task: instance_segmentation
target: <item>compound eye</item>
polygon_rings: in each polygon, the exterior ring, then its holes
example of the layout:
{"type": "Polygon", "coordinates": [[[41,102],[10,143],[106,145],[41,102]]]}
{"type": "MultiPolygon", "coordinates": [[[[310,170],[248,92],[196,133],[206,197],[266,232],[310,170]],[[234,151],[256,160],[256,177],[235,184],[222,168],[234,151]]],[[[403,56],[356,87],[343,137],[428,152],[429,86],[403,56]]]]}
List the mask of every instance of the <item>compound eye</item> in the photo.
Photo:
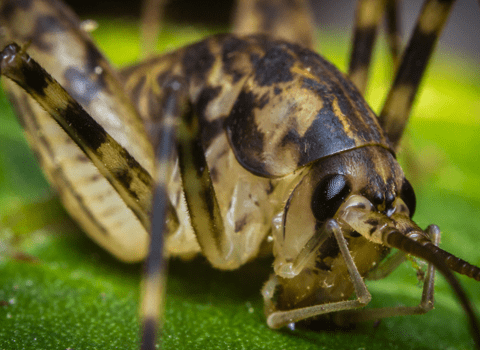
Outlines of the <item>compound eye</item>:
{"type": "Polygon", "coordinates": [[[345,175],[337,174],[328,176],[321,181],[316,188],[312,198],[311,207],[314,216],[319,222],[323,222],[333,217],[345,199],[351,191],[351,188],[345,175]]]}
{"type": "Polygon", "coordinates": [[[401,190],[401,197],[404,202],[407,206],[409,210],[410,218],[413,217],[416,207],[416,197],[413,188],[409,182],[408,180],[404,179],[401,190]]]}

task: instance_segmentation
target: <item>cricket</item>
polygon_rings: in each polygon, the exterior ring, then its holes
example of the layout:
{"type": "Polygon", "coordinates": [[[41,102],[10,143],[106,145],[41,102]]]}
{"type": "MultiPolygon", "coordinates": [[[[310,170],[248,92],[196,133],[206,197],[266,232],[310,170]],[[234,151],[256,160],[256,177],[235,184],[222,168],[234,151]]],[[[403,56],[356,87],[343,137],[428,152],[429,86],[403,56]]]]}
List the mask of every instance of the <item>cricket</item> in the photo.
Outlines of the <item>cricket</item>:
{"type": "MultiPolygon", "coordinates": [[[[344,74],[315,50],[315,26],[307,0],[239,0],[236,5],[231,33],[216,34],[158,56],[149,48],[155,44],[163,11],[161,2],[144,2],[143,41],[148,58],[120,70],[113,67],[91,39],[87,26],[62,1],[46,0],[29,1],[1,0],[0,5],[0,70],[2,85],[38,163],[69,215],[93,241],[123,263],[144,263],[140,293],[138,349],[157,349],[168,334],[168,261],[201,259],[215,270],[234,271],[269,257],[269,272],[260,290],[265,325],[279,333],[320,323],[341,327],[393,318],[421,318],[435,307],[435,279],[445,279],[465,317],[460,320],[471,335],[471,345],[480,348],[480,328],[476,306],[462,284],[465,279],[480,281],[480,267],[450,252],[441,244],[442,228],[433,223],[421,228],[414,219],[418,201],[415,190],[398,161],[402,138],[436,44],[455,1],[425,0],[412,33],[405,47],[400,44],[398,0],[358,0],[348,71],[344,74]],[[368,307],[375,296],[366,285],[385,278],[406,263],[415,266],[411,273],[418,276],[418,304],[368,307]],[[369,80],[373,48],[380,31],[386,35],[393,77],[380,110],[376,114],[364,98],[369,80]]],[[[4,297],[2,308],[15,304],[15,298],[4,297]]],[[[14,255],[34,265],[36,258],[14,255]]]]}

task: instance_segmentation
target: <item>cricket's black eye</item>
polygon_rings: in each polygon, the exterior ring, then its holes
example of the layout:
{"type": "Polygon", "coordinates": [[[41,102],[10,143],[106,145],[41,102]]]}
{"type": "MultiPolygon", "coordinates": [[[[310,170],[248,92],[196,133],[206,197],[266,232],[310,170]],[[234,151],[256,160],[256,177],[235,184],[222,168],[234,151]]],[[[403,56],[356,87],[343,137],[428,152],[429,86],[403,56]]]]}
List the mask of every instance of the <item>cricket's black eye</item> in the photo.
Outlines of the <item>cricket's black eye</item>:
{"type": "Polygon", "coordinates": [[[315,217],[319,222],[323,222],[333,217],[340,206],[351,191],[349,183],[344,175],[337,174],[333,175],[329,175],[320,182],[315,190],[312,199],[311,208],[315,217]]]}
{"type": "Polygon", "coordinates": [[[408,208],[410,213],[410,217],[413,217],[415,211],[416,205],[416,199],[415,194],[413,188],[409,182],[408,180],[404,179],[401,190],[401,197],[403,201],[404,201],[408,208]]]}

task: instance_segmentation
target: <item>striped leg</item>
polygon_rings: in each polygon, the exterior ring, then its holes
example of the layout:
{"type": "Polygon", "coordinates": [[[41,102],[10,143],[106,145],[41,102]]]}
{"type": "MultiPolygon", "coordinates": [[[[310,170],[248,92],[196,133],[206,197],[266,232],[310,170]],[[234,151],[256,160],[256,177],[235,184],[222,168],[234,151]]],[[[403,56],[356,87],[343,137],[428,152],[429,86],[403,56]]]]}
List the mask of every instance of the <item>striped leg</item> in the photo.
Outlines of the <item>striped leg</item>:
{"type": "Polygon", "coordinates": [[[234,14],[233,27],[233,33],[240,35],[244,35],[260,33],[266,34],[276,38],[281,39],[300,44],[311,49],[315,48],[314,29],[314,22],[306,0],[237,0],[234,14]]]}
{"type": "Polygon", "coordinates": [[[144,282],[142,292],[142,304],[141,308],[142,326],[142,350],[154,350],[157,337],[157,330],[161,328],[159,324],[162,318],[166,285],[167,264],[164,252],[164,232],[175,232],[175,227],[166,227],[172,225],[178,225],[178,221],[173,223],[166,218],[175,217],[175,212],[168,198],[167,187],[169,170],[175,148],[175,135],[178,128],[178,121],[182,113],[182,107],[187,105],[187,97],[185,93],[184,85],[181,78],[172,77],[163,87],[164,101],[161,112],[161,117],[153,128],[157,131],[154,136],[154,140],[156,164],[156,182],[153,197],[151,220],[151,238],[148,257],[146,263],[144,282]]]}
{"type": "Polygon", "coordinates": [[[400,44],[398,32],[398,19],[396,10],[397,6],[396,0],[359,0],[357,4],[353,43],[349,67],[349,77],[363,95],[366,89],[372,53],[376,39],[377,34],[377,30],[384,13],[386,17],[389,47],[393,57],[394,65],[396,64],[400,44]]]}
{"type": "Polygon", "coordinates": [[[137,161],[130,153],[112,138],[101,125],[96,122],[59,84],[56,80],[51,77],[41,66],[25,53],[25,49],[21,49],[17,44],[10,44],[0,54],[0,73],[13,81],[25,90],[32,97],[52,116],[71,138],[90,159],[100,172],[110,183],[148,231],[150,227],[151,191],[153,183],[151,176],[137,161]]]}
{"type": "Polygon", "coordinates": [[[438,40],[439,35],[445,24],[449,13],[453,4],[454,0],[426,0],[422,9],[412,36],[405,51],[393,85],[388,95],[384,106],[380,114],[379,119],[380,123],[387,134],[394,147],[397,147],[401,136],[403,132],[422,77],[431,55],[438,40]]]}
{"type": "Polygon", "coordinates": [[[394,68],[396,69],[398,64],[400,52],[401,40],[401,31],[400,22],[401,24],[400,12],[398,9],[398,4],[397,0],[388,0],[386,6],[386,22],[387,40],[389,48],[392,58],[394,68]]]}
{"type": "Polygon", "coordinates": [[[212,182],[200,136],[199,120],[191,106],[184,111],[179,128],[178,137],[178,149],[179,161],[184,191],[192,225],[203,253],[214,267],[225,267],[228,256],[231,250],[230,244],[226,241],[223,221],[217,199],[212,182]]]}
{"type": "MultiPolygon", "coordinates": [[[[1,73],[15,82],[34,98],[59,124],[97,167],[102,174],[112,185],[146,228],[150,229],[151,190],[153,183],[150,174],[138,164],[136,160],[103,129],[55,80],[32,59],[17,44],[10,44],[0,54],[0,63],[1,73]]],[[[158,289],[158,284],[163,285],[161,272],[163,265],[159,263],[157,268],[148,267],[147,272],[148,276],[146,286],[148,301],[148,307],[155,303],[154,308],[159,309],[160,298],[158,291],[152,291],[152,284],[158,289]]],[[[162,234],[154,236],[161,239],[152,241],[151,248],[157,252],[149,258],[149,262],[163,261],[163,249],[162,234]]],[[[158,321],[149,319],[145,324],[144,338],[150,339],[154,338],[158,321]]],[[[155,213],[161,212],[160,216],[164,222],[165,212],[168,208],[164,201],[158,199],[162,194],[157,191],[155,195],[155,213]]],[[[153,221],[155,231],[159,225],[159,221],[153,221]]],[[[154,313],[157,320],[159,310],[154,313]]],[[[155,349],[151,346],[145,349],[155,349]]]]}
{"type": "MultiPolygon", "coordinates": [[[[0,62],[1,74],[11,79],[26,91],[49,113],[77,144],[96,166],[102,174],[114,187],[124,201],[135,214],[147,230],[151,228],[152,236],[146,274],[142,307],[143,323],[143,349],[155,349],[155,336],[159,321],[164,289],[165,266],[163,254],[163,234],[166,218],[175,210],[167,199],[165,186],[168,162],[173,149],[175,120],[179,104],[173,103],[179,99],[170,98],[170,95],[178,95],[178,88],[182,85],[177,82],[172,82],[166,91],[168,97],[165,104],[161,132],[156,154],[158,160],[157,175],[157,182],[152,211],[151,192],[153,181],[149,173],[90,116],[58,83],[17,45],[13,44],[6,47],[0,54],[0,62]]],[[[179,224],[174,221],[171,225],[179,224]]]]}
{"type": "Polygon", "coordinates": [[[165,5],[168,0],[145,0],[142,2],[141,25],[141,52],[140,54],[141,58],[149,57],[154,54],[158,36],[162,28],[162,23],[165,5]]]}

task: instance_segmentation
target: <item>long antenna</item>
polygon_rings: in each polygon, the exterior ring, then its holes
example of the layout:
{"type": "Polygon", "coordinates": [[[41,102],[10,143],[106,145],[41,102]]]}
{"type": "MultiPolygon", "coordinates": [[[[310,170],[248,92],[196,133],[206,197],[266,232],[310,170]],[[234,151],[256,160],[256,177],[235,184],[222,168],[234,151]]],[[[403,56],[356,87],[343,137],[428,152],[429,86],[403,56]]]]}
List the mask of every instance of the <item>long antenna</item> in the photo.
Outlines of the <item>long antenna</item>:
{"type": "Polygon", "coordinates": [[[480,268],[470,264],[437,247],[426,238],[422,238],[417,241],[406,236],[396,229],[392,229],[382,234],[382,239],[385,245],[395,248],[412,255],[425,260],[433,264],[438,271],[443,274],[447,281],[459,298],[462,306],[469,319],[472,335],[477,346],[480,350],[480,331],[479,324],[474,311],[473,307],[464,290],[456,278],[451,271],[452,270],[478,280],[480,279],[480,268]]]}

